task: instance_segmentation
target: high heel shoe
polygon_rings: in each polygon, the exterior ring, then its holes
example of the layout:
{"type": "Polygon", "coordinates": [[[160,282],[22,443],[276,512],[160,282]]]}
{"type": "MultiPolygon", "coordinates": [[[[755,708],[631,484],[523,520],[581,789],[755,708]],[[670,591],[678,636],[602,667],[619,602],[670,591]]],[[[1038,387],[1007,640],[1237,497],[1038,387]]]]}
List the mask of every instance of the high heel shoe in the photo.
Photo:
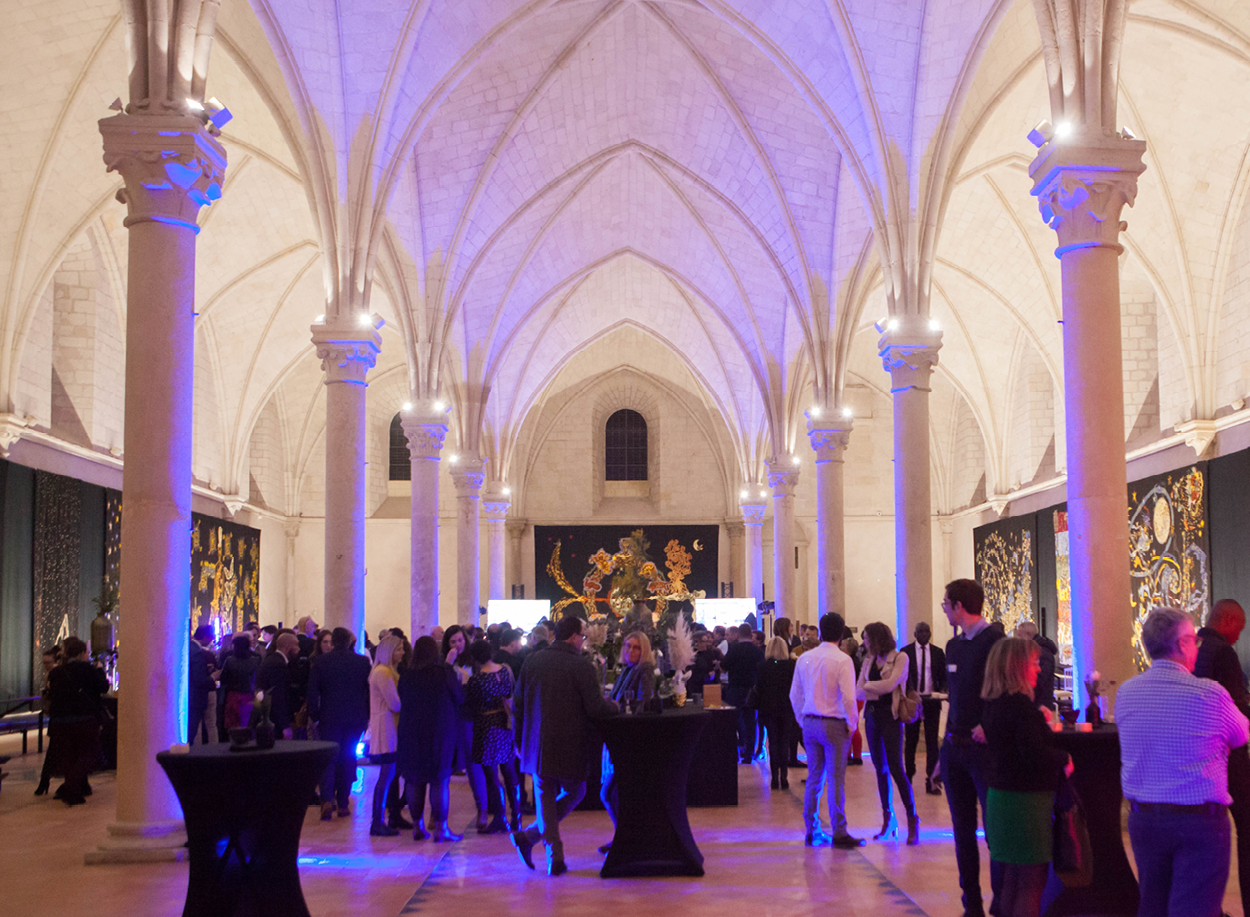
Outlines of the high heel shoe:
{"type": "Polygon", "coordinates": [[[918,845],[919,841],[919,825],[920,821],[918,815],[913,812],[907,814],[907,832],[906,845],[918,845]]]}
{"type": "Polygon", "coordinates": [[[780,768],[780,788],[784,790],[788,790],[789,786],[788,773],[787,768],[780,768]]]}
{"type": "Polygon", "coordinates": [[[416,818],[413,829],[413,841],[419,841],[428,839],[431,835],[425,830],[424,818],[416,818]]]}
{"type": "Polygon", "coordinates": [[[34,796],[41,796],[46,795],[49,791],[50,785],[50,781],[41,781],[34,792],[34,796]]]}
{"type": "Polygon", "coordinates": [[[898,824],[892,813],[888,812],[884,814],[882,830],[874,836],[874,840],[888,839],[897,837],[898,829],[898,824]]]}

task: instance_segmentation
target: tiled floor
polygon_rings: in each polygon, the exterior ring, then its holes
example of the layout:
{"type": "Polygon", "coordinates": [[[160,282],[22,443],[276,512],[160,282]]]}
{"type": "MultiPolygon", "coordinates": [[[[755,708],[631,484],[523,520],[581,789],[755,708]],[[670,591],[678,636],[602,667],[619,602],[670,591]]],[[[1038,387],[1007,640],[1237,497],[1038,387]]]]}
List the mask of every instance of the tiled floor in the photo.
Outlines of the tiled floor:
{"type": "MultiPolygon", "coordinates": [[[[790,792],[768,790],[766,764],[741,767],[739,808],[690,810],[692,829],[705,858],[705,878],[600,880],[597,847],[612,835],[605,813],[573,813],[562,826],[570,872],[557,880],[524,868],[505,836],[479,837],[471,833],[455,846],[413,842],[410,837],[369,838],[367,808],[358,806],[351,819],[322,824],[310,808],[303,836],[301,875],[306,899],[314,917],[347,915],[452,914],[463,917],[527,914],[600,917],[610,901],[613,913],[677,912],[689,917],[726,913],[794,917],[827,912],[833,905],[841,915],[958,917],[961,912],[948,814],[943,797],[918,796],[923,843],[910,849],[900,841],[872,842],[858,851],[803,848],[801,839],[802,771],[792,771],[790,792]]],[[[41,758],[33,753],[4,765],[9,774],[0,793],[0,914],[58,917],[161,917],[180,914],[186,888],[186,865],[85,867],[81,853],[101,840],[113,812],[113,780],[108,773],[92,778],[96,791],[86,806],[70,810],[52,799],[32,797],[41,758]]],[[[868,837],[880,825],[873,770],[869,767],[849,769],[847,796],[852,831],[868,837]]],[[[471,819],[471,798],[463,779],[453,781],[452,808],[461,827],[471,819]]],[[[1232,882],[1224,909],[1234,917],[1243,916],[1232,882]]],[[[17,754],[17,740],[0,738],[0,754],[17,754]]]]}

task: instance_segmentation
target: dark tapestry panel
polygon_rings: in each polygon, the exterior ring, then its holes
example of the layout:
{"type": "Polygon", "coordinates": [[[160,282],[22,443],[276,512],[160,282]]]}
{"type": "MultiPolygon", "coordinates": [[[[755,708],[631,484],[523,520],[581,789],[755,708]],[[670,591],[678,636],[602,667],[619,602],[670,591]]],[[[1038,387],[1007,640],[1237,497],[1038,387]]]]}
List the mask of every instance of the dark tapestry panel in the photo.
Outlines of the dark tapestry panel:
{"type": "Polygon", "coordinates": [[[1037,561],[1038,626],[1044,636],[1058,644],[1058,594],[1055,519],[1055,510],[1065,508],[1065,504],[1059,507],[1049,508],[1035,514],[1037,541],[1036,555],[1037,561]]]}
{"type": "MultiPolygon", "coordinates": [[[[1233,598],[1250,607],[1250,449],[1213,459],[1208,464],[1210,493],[1209,510],[1212,599],[1233,598]]],[[[1250,631],[1246,631],[1236,646],[1243,668],[1250,666],[1250,631]]]]}
{"type": "Polygon", "coordinates": [[[1204,622],[1210,609],[1211,567],[1207,504],[1207,463],[1199,463],[1187,468],[1134,482],[1129,485],[1128,514],[1134,654],[1139,670],[1148,667],[1148,658],[1141,643],[1141,626],[1150,611],[1158,607],[1174,607],[1188,612],[1198,627],[1204,622]]]}
{"type": "Polygon", "coordinates": [[[105,576],[115,589],[120,586],[121,522],[121,491],[105,489],[105,535],[104,556],[105,576]]]}
{"type": "Polygon", "coordinates": [[[42,688],[42,667],[33,656],[32,540],[34,505],[34,472],[30,469],[0,459],[0,603],[0,699],[29,696],[42,688]],[[32,684],[32,671],[40,672],[32,684]]]}
{"type": "Polygon", "coordinates": [[[1022,621],[1036,621],[1038,608],[1038,592],[1036,515],[1028,515],[1003,519],[974,529],[975,576],[985,590],[985,615],[989,621],[1001,621],[1009,634],[1022,621]]]}
{"type": "Polygon", "coordinates": [[[217,634],[237,632],[249,620],[259,620],[259,579],[260,531],[250,527],[194,513],[191,544],[191,629],[203,624],[211,624],[217,634]]]}
{"type": "MultiPolygon", "coordinates": [[[[621,551],[621,542],[641,527],[648,544],[646,559],[653,563],[660,578],[666,578],[670,571],[667,562],[666,548],[672,542],[689,555],[689,572],[683,575],[685,586],[691,591],[704,590],[709,597],[718,595],[719,582],[718,559],[719,525],[630,525],[598,526],[559,525],[534,527],[536,589],[535,597],[556,603],[571,596],[547,570],[556,547],[560,542],[560,568],[571,587],[583,593],[586,578],[593,578],[596,567],[591,558],[601,551],[613,556],[621,551]]],[[[607,600],[619,573],[603,575],[595,597],[607,600]]],[[[598,602],[598,610],[605,614],[608,609],[606,602],[598,602]]]]}
{"type": "Polygon", "coordinates": [[[78,480],[36,470],[33,554],[33,584],[34,632],[33,663],[37,665],[43,649],[79,633],[79,601],[81,570],[81,484],[78,480]]]}

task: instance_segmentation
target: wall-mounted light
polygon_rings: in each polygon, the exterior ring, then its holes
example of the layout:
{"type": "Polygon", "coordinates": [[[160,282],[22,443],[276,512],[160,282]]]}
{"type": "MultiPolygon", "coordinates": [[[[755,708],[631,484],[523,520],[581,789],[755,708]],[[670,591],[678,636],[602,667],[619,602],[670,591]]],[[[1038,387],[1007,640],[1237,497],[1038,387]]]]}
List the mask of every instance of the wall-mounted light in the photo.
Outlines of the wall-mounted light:
{"type": "Polygon", "coordinates": [[[320,324],[324,323],[326,318],[325,314],[320,314],[315,318],[315,323],[320,324]]]}
{"type": "Polygon", "coordinates": [[[508,496],[512,493],[510,487],[505,487],[501,490],[503,495],[508,496]]]}
{"type": "Polygon", "coordinates": [[[1065,139],[1071,136],[1074,131],[1074,127],[1070,121],[1063,121],[1054,126],[1054,137],[1060,139],[1065,139]]]}
{"type": "Polygon", "coordinates": [[[458,459],[458,455],[452,453],[449,457],[449,463],[453,464],[457,463],[458,459]]]}
{"type": "Polygon", "coordinates": [[[740,499],[747,499],[749,496],[749,490],[742,490],[740,494],[740,499]]]}
{"type": "Polygon", "coordinates": [[[797,456],[792,457],[792,464],[796,466],[801,465],[801,459],[797,456]]]}
{"type": "Polygon", "coordinates": [[[1050,120],[1043,119],[1027,134],[1027,138],[1035,147],[1040,148],[1052,138],[1054,132],[1050,120]]]}
{"type": "Polygon", "coordinates": [[[1132,140],[1138,139],[1136,135],[1129,127],[1125,126],[1121,128],[1120,133],[1123,139],[1132,140]]]}
{"type": "Polygon", "coordinates": [[[888,321],[887,326],[889,330],[897,330],[899,322],[897,318],[890,318],[888,321]]]}
{"type": "Polygon", "coordinates": [[[434,404],[434,410],[441,413],[446,410],[446,404],[442,401],[436,401],[434,404]]]}
{"type": "Polygon", "coordinates": [[[853,416],[853,412],[852,408],[848,407],[844,407],[842,410],[842,414],[843,418],[847,419],[851,419],[853,416]]]}
{"type": "Polygon", "coordinates": [[[821,408],[818,406],[812,406],[809,410],[809,415],[814,418],[819,418],[821,415],[821,408]]]}
{"type": "Polygon", "coordinates": [[[930,319],[928,323],[929,330],[935,332],[940,330],[940,325],[936,319],[930,319]]]}
{"type": "Polygon", "coordinates": [[[402,407],[402,411],[410,411],[412,408],[412,402],[405,402],[402,407]]]}

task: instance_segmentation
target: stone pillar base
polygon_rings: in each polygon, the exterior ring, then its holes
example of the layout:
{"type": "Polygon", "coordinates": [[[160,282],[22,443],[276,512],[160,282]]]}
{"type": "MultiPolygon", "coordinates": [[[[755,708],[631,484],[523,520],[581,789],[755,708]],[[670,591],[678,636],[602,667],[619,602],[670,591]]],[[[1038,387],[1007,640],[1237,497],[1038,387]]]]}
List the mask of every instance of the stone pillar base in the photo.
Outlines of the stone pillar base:
{"type": "Polygon", "coordinates": [[[139,863],[178,862],[185,860],[187,855],[185,827],[182,821],[148,823],[114,823],[107,826],[108,837],[97,849],[87,851],[84,855],[84,865],[132,864],[139,863]]]}

